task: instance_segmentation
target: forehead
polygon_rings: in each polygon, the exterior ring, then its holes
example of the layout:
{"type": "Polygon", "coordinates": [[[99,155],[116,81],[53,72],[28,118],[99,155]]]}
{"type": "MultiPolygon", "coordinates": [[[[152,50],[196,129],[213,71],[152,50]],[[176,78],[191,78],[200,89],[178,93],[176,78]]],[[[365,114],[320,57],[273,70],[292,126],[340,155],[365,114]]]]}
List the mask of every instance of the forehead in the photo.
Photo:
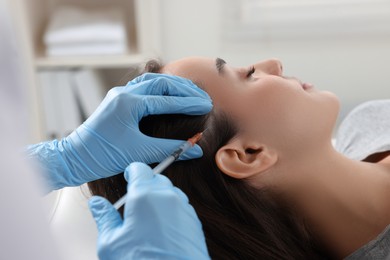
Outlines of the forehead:
{"type": "Polygon", "coordinates": [[[217,69],[215,65],[215,60],[210,58],[196,57],[190,57],[171,62],[164,66],[161,72],[167,74],[179,76],[192,80],[194,82],[200,83],[203,87],[211,84],[218,79],[218,74],[217,69]]]}
{"type": "Polygon", "coordinates": [[[216,64],[216,59],[200,57],[189,57],[191,58],[186,58],[172,62],[164,66],[161,72],[164,73],[183,77],[189,79],[208,93],[213,100],[214,108],[217,108],[234,117],[241,113],[244,106],[240,105],[238,107],[234,104],[241,103],[237,101],[245,97],[240,90],[241,88],[237,81],[232,75],[230,69],[226,70],[223,74],[219,74],[216,64]]]}

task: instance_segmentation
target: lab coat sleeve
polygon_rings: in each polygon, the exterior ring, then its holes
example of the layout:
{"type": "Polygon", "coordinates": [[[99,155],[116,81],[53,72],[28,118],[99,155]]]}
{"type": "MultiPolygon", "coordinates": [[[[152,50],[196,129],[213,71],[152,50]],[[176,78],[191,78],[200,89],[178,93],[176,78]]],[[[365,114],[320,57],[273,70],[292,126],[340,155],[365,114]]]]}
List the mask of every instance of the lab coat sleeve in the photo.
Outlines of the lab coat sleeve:
{"type": "Polygon", "coordinates": [[[7,3],[12,1],[0,0],[0,126],[0,240],[0,259],[39,259],[43,260],[60,259],[56,253],[55,248],[49,233],[48,222],[43,211],[43,207],[38,195],[36,182],[32,173],[32,168],[28,165],[21,152],[26,134],[25,118],[22,111],[26,111],[25,103],[21,97],[26,90],[20,80],[23,78],[22,66],[17,60],[18,49],[16,45],[16,39],[11,26],[7,3]]]}
{"type": "MultiPolygon", "coordinates": [[[[21,155],[16,134],[12,131],[6,131],[3,126],[0,131],[0,213],[0,259],[60,259],[56,253],[55,246],[50,238],[49,225],[48,221],[44,213],[41,199],[38,190],[39,185],[34,178],[33,169],[21,155]]],[[[0,111],[4,111],[4,102],[0,102],[0,111]]],[[[4,121],[4,115],[2,115],[2,124],[4,121]]]]}

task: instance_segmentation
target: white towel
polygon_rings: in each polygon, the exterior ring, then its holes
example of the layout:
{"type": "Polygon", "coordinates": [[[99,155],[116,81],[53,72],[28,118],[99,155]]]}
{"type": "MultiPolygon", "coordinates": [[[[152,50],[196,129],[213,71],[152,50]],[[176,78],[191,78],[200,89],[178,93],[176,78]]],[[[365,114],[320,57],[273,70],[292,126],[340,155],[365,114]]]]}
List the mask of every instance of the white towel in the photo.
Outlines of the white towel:
{"type": "Polygon", "coordinates": [[[95,55],[118,55],[123,54],[127,52],[127,45],[124,43],[95,43],[91,44],[83,44],[64,46],[66,45],[52,46],[48,46],[46,49],[46,54],[49,56],[72,56],[95,55]]]}
{"type": "MultiPolygon", "coordinates": [[[[74,54],[78,54],[78,50],[83,50],[88,49],[87,45],[96,50],[101,46],[104,53],[109,49],[116,53],[123,50],[122,46],[126,46],[127,40],[124,18],[123,13],[119,9],[96,10],[92,11],[70,7],[59,7],[51,16],[47,29],[44,36],[44,42],[49,49],[61,49],[63,53],[67,47],[69,51],[76,50],[74,54]]],[[[49,53],[56,53],[57,51],[50,51],[49,53]]]]}

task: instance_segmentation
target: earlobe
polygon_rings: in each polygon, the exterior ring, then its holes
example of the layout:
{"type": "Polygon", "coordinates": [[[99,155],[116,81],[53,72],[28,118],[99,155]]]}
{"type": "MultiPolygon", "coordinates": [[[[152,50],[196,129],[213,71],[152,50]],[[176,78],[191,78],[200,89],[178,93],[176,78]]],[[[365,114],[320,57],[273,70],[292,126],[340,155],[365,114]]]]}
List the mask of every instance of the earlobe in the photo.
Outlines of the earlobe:
{"type": "Polygon", "coordinates": [[[230,142],[219,149],[215,156],[216,164],[221,171],[233,178],[242,179],[254,176],[255,175],[260,174],[269,169],[277,162],[277,153],[268,147],[262,144],[256,144],[252,142],[249,144],[239,139],[235,139],[230,142]]]}

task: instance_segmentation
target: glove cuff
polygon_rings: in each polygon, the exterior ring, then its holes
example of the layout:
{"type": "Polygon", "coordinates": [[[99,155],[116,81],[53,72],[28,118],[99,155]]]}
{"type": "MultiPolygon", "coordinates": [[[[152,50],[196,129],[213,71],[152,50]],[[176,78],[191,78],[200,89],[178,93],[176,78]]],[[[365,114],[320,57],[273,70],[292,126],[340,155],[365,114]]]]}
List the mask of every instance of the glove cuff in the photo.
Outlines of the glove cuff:
{"type": "Polygon", "coordinates": [[[52,141],[43,142],[36,144],[27,146],[26,149],[27,156],[33,160],[38,163],[40,177],[46,185],[44,186],[46,187],[45,194],[53,190],[60,189],[67,186],[71,186],[71,171],[63,157],[61,152],[59,148],[59,143],[56,139],[52,141]]]}
{"type": "Polygon", "coordinates": [[[81,145],[80,147],[74,147],[74,142],[82,144],[82,141],[75,130],[69,137],[64,138],[60,141],[56,140],[44,142],[38,144],[27,146],[27,156],[38,162],[42,177],[43,178],[47,188],[47,192],[54,190],[72,186],[78,186],[90,181],[101,178],[89,168],[85,161],[87,161],[93,165],[99,163],[95,161],[91,162],[92,158],[81,158],[80,153],[85,154],[89,154],[85,147],[81,145]]]}

